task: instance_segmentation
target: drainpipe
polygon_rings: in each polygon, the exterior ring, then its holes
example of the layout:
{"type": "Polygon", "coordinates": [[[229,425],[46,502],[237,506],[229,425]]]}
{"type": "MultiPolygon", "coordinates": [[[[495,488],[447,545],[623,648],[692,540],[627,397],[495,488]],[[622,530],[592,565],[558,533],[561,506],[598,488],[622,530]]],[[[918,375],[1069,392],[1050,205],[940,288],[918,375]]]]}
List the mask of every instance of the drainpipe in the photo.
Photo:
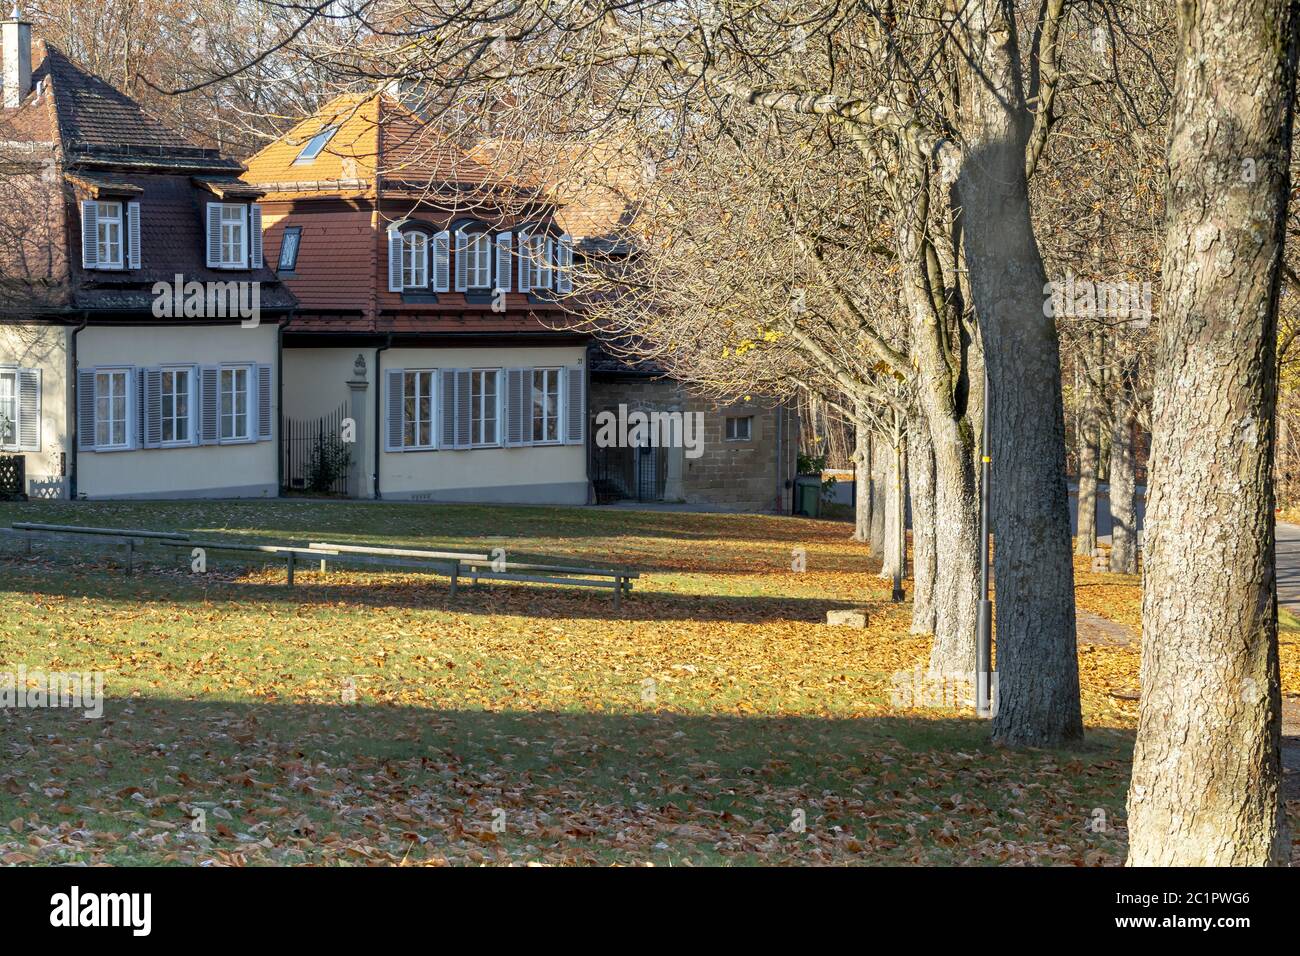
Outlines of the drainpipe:
{"type": "Polygon", "coordinates": [[[292,311],[288,317],[283,318],[277,326],[277,369],[276,373],[277,389],[277,408],[280,420],[275,423],[275,433],[278,439],[276,452],[277,474],[277,497],[283,497],[283,477],[284,437],[282,433],[284,415],[283,410],[283,336],[284,324],[292,318],[292,311]]]}
{"type": "MultiPolygon", "coordinates": [[[[69,493],[70,500],[76,500],[78,492],[78,451],[80,436],[78,432],[79,404],[78,386],[79,382],[77,350],[77,336],[87,327],[88,317],[84,312],[80,323],[72,333],[70,349],[70,361],[72,394],[71,415],[72,428],[70,430],[72,437],[70,442],[69,493]]],[[[65,418],[69,411],[65,409],[65,418]]]]}
{"type": "Polygon", "coordinates": [[[381,365],[381,353],[391,348],[392,333],[389,332],[385,344],[376,348],[374,356],[375,376],[376,389],[374,395],[375,402],[374,423],[374,463],[372,479],[374,490],[374,497],[377,501],[382,497],[380,487],[380,466],[382,449],[383,445],[381,440],[382,428],[381,412],[383,403],[381,365]]]}
{"type": "MultiPolygon", "coordinates": [[[[775,460],[777,504],[776,510],[778,514],[784,511],[783,492],[783,482],[784,460],[782,448],[782,436],[785,410],[784,401],[777,406],[776,423],[776,449],[775,460]]],[[[792,494],[792,506],[794,496],[792,494]]],[[[790,512],[793,513],[793,506],[790,512]]]]}

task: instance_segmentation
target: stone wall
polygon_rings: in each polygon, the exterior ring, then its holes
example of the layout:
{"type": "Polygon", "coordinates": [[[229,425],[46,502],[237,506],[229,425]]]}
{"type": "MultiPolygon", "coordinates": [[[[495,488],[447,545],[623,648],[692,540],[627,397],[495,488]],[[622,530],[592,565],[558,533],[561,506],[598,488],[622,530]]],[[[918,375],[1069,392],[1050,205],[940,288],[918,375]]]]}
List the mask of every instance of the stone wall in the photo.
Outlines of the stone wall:
{"type": "MultiPolygon", "coordinates": [[[[620,402],[630,411],[702,413],[703,419],[702,454],[692,459],[683,449],[662,449],[667,465],[661,466],[659,486],[665,501],[681,501],[743,511],[790,512],[791,490],[784,485],[793,478],[797,444],[798,417],[793,409],[758,395],[723,405],[693,394],[672,380],[593,373],[589,406],[593,417],[606,410],[616,412],[620,402]],[[727,440],[726,421],[730,417],[751,419],[749,439],[727,440]]],[[[598,432],[593,426],[593,441],[598,432]]]]}

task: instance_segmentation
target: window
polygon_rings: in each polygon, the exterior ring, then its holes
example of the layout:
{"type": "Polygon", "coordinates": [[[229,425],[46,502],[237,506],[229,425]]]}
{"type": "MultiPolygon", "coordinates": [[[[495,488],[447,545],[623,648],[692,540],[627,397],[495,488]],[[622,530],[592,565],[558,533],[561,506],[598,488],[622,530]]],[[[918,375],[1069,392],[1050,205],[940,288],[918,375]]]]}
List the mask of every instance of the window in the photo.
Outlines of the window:
{"type": "Polygon", "coordinates": [[[314,161],[339,129],[339,125],[332,125],[326,127],[312,137],[306,144],[295,160],[295,164],[302,164],[314,161]]]}
{"type": "Polygon", "coordinates": [[[0,370],[0,448],[9,449],[17,446],[19,404],[17,374],[17,370],[0,370]]]}
{"type": "Polygon", "coordinates": [[[471,377],[470,401],[471,411],[471,443],[478,446],[496,445],[498,441],[498,418],[499,370],[473,370],[471,377]]]}
{"type": "Polygon", "coordinates": [[[247,262],[246,239],[246,206],[223,204],[218,206],[219,212],[219,227],[218,264],[223,267],[243,268],[247,262]]]}
{"type": "Polygon", "coordinates": [[[403,372],[403,446],[407,448],[432,448],[434,444],[434,370],[409,371],[403,372]]]}
{"type": "Polygon", "coordinates": [[[559,424],[560,369],[533,369],[532,400],[532,439],[534,443],[556,442],[560,441],[559,424]]]}
{"type": "Polygon", "coordinates": [[[465,245],[466,265],[466,289],[478,290],[491,288],[492,279],[492,254],[493,246],[491,233],[482,232],[468,234],[465,245]]]}
{"type": "Polygon", "coordinates": [[[250,392],[249,369],[245,367],[224,367],[219,370],[219,438],[223,441],[237,441],[251,439],[250,424],[250,392]]]}
{"type": "Polygon", "coordinates": [[[428,286],[427,270],[428,262],[428,236],[417,229],[403,234],[402,243],[402,282],[404,288],[424,288],[428,286]]]}
{"type": "Polygon", "coordinates": [[[751,441],[753,416],[744,417],[726,417],[726,441],[751,441]]]}
{"type": "Polygon", "coordinates": [[[130,407],[128,396],[130,373],[128,369],[96,369],[94,382],[95,410],[95,448],[124,448],[129,446],[129,433],[128,418],[130,407]]]}
{"type": "Polygon", "coordinates": [[[190,368],[169,369],[164,367],[161,372],[160,405],[161,443],[189,444],[191,440],[190,418],[192,403],[193,374],[190,368]]]}
{"type": "Polygon", "coordinates": [[[284,272],[290,272],[295,271],[301,235],[301,227],[295,226],[285,227],[281,243],[277,271],[284,272]]]}
{"type": "Polygon", "coordinates": [[[100,268],[123,268],[123,237],[122,202],[97,202],[96,207],[96,220],[97,262],[100,268]]]}
{"type": "Polygon", "coordinates": [[[524,281],[521,285],[521,289],[528,290],[549,289],[551,285],[551,273],[548,252],[549,240],[543,235],[529,235],[523,241],[521,248],[521,270],[524,270],[524,281]]]}

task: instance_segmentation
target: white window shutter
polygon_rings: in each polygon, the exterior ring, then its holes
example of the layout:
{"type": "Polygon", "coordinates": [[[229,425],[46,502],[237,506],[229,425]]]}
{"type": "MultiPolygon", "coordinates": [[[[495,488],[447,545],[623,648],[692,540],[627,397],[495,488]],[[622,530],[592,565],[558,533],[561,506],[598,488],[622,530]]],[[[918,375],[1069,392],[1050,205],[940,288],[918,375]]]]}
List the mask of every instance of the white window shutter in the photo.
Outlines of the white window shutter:
{"type": "Polygon", "coordinates": [[[433,238],[433,283],[435,292],[447,292],[450,288],[450,233],[447,229],[435,234],[433,238]]]}
{"type": "Polygon", "coordinates": [[[557,254],[555,287],[558,292],[566,294],[572,292],[573,286],[572,276],[573,260],[573,251],[572,236],[565,234],[559,237],[557,248],[557,254]]]}
{"type": "Polygon", "coordinates": [[[41,369],[19,369],[17,373],[17,411],[16,434],[19,450],[29,452],[39,452],[41,431],[41,369]]]}
{"type": "Polygon", "coordinates": [[[564,410],[565,432],[564,439],[567,444],[583,444],[586,419],[585,399],[586,395],[586,381],[584,368],[566,368],[564,372],[565,380],[565,403],[564,410]]]}
{"type": "Polygon", "coordinates": [[[142,423],[141,429],[142,437],[142,445],[147,448],[155,448],[160,446],[162,441],[161,400],[162,370],[158,368],[141,369],[142,381],[141,393],[142,423]]]}
{"type": "Polygon", "coordinates": [[[506,373],[506,385],[503,404],[504,419],[503,442],[507,447],[517,447],[527,444],[529,435],[531,411],[528,407],[530,377],[530,370],[522,368],[507,368],[506,373]]]}
{"type": "Polygon", "coordinates": [[[249,268],[258,269],[263,267],[262,207],[258,204],[250,204],[249,209],[249,268]]]}
{"type": "Polygon", "coordinates": [[[469,237],[464,231],[457,231],[455,238],[455,261],[454,265],[455,279],[454,287],[456,291],[464,293],[467,289],[467,276],[468,258],[470,251],[468,241],[469,237]]]}
{"type": "Polygon", "coordinates": [[[125,375],[126,382],[127,448],[133,450],[142,447],[143,443],[141,433],[140,404],[143,393],[140,380],[141,369],[135,368],[128,368],[125,375]]]}
{"type": "Polygon", "coordinates": [[[98,267],[98,237],[97,218],[98,204],[94,201],[88,200],[81,203],[82,226],[82,247],[83,267],[87,269],[94,269],[98,267]]]}
{"type": "Polygon", "coordinates": [[[401,452],[404,447],[404,369],[390,369],[385,371],[386,396],[385,452],[401,452]]]}
{"type": "Polygon", "coordinates": [[[78,369],[77,380],[77,446],[82,449],[94,449],[96,442],[96,419],[95,370],[91,369],[78,369]]]}
{"type": "Polygon", "coordinates": [[[388,290],[394,292],[401,292],[403,288],[403,236],[399,230],[391,229],[388,233],[388,290]]]}
{"type": "Polygon", "coordinates": [[[221,266],[221,232],[220,205],[210,202],[206,207],[206,265],[210,268],[217,268],[221,266]]]}
{"type": "Polygon", "coordinates": [[[215,366],[205,366],[200,369],[199,377],[200,385],[200,419],[199,436],[200,444],[218,444],[220,434],[219,411],[219,369],[215,366]]]}
{"type": "Polygon", "coordinates": [[[257,377],[257,441],[270,441],[273,436],[273,407],[272,384],[272,372],[270,364],[259,364],[256,369],[257,377]]]}
{"type": "Polygon", "coordinates": [[[458,377],[458,370],[452,369],[441,370],[440,405],[438,416],[440,427],[439,448],[456,448],[456,389],[458,377]]]}
{"type": "Polygon", "coordinates": [[[128,268],[133,270],[141,268],[142,259],[141,254],[141,230],[140,203],[132,201],[126,204],[128,255],[128,268]]]}
{"type": "Polygon", "coordinates": [[[519,291],[525,293],[531,290],[530,276],[530,252],[532,240],[528,232],[519,233],[518,242],[518,271],[519,291]]]}
{"type": "Polygon", "coordinates": [[[514,259],[512,249],[512,233],[504,232],[497,235],[496,246],[496,273],[495,290],[508,292],[512,289],[511,276],[514,259]]]}

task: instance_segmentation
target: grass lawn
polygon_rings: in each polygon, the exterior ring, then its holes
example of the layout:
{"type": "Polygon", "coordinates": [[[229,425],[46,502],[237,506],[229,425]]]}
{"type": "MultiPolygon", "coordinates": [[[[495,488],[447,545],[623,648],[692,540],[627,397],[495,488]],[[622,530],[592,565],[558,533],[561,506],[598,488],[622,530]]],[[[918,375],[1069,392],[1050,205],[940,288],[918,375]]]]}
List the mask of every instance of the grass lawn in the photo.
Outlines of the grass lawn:
{"type": "MultiPolygon", "coordinates": [[[[0,863],[423,864],[540,863],[1119,863],[1124,857],[1123,805],[1136,712],[1137,646],[1083,645],[1080,652],[1088,739],[1076,752],[1008,751],[989,745],[988,725],[957,709],[896,707],[891,702],[891,675],[924,663],[929,640],[908,634],[908,607],[891,605],[868,548],[847,539],[845,525],[791,518],[569,509],[346,503],[225,502],[0,504],[0,527],[21,520],[239,535],[481,550],[505,546],[510,561],[543,558],[626,565],[646,572],[618,616],[608,592],[497,583],[449,598],[445,578],[300,570],[296,589],[283,588],[283,565],[241,568],[234,556],[210,553],[207,575],[190,575],[187,553],[149,555],[150,568],[129,578],[111,568],[112,552],[20,554],[13,543],[0,543],[0,670],[104,671],[107,699],[102,720],[61,709],[0,709],[0,863]],[[824,626],[827,609],[868,606],[872,623],[866,631],[824,626]],[[807,571],[791,570],[793,548],[806,549],[807,571]]],[[[1124,625],[1137,623],[1138,581],[1079,569],[1079,606],[1124,625]]],[[[1289,684],[1300,674],[1300,636],[1285,633],[1283,659],[1289,684]]]]}

